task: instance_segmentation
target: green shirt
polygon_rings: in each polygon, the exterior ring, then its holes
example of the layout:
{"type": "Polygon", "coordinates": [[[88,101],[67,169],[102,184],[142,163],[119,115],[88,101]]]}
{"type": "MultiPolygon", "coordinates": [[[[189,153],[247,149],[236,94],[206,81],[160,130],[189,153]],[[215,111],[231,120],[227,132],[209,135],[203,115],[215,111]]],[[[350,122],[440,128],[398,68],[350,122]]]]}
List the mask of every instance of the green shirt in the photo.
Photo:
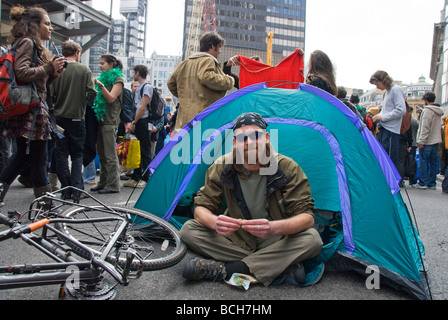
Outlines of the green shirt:
{"type": "Polygon", "coordinates": [[[55,109],[55,116],[73,119],[84,119],[85,117],[86,104],[88,101],[92,102],[95,100],[97,93],[95,89],[90,69],[85,65],[75,62],[69,62],[65,71],[56,79],[52,83],[50,87],[55,109]]]}
{"type": "Polygon", "coordinates": [[[238,177],[239,179],[244,198],[244,199],[253,219],[266,219],[268,216],[267,206],[268,207],[266,195],[267,175],[262,176],[258,173],[252,173],[248,179],[242,179],[238,177]]]}

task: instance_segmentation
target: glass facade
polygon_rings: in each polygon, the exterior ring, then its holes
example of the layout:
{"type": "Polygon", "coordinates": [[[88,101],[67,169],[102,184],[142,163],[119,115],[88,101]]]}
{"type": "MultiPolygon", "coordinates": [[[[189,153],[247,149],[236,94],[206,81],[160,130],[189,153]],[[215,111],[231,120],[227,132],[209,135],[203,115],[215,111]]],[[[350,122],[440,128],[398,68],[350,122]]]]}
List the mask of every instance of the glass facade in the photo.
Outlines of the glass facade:
{"type": "MultiPolygon", "coordinates": [[[[267,47],[267,33],[273,30],[274,36],[272,41],[273,61],[274,66],[296,49],[299,48],[305,49],[306,0],[249,0],[245,1],[235,0],[215,0],[216,16],[216,28],[218,33],[226,39],[226,44],[219,59],[224,61],[236,54],[247,56],[259,55],[265,62],[267,47]]],[[[189,24],[192,8],[193,0],[186,0],[186,11],[184,41],[184,48],[188,36],[189,24]]]]}

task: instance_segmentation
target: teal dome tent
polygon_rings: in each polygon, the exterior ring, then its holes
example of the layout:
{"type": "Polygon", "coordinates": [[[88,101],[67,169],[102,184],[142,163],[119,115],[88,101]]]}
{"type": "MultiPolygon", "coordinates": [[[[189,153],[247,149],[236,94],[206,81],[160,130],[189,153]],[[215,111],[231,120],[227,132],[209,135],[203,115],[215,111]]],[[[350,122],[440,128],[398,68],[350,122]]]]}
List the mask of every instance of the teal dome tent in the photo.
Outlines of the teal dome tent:
{"type": "Polygon", "coordinates": [[[199,114],[168,143],[150,164],[149,169],[152,175],[136,204],[135,207],[164,218],[180,229],[186,220],[192,217],[194,195],[204,183],[205,173],[214,160],[227,153],[232,151],[233,140],[232,124],[241,113],[254,112],[261,114],[269,125],[267,129],[270,133],[273,146],[276,151],[294,159],[302,168],[309,179],[316,209],[316,225],[325,243],[320,259],[344,270],[354,270],[366,275],[366,267],[373,265],[379,268],[382,282],[409,293],[420,299],[428,299],[430,295],[423,269],[424,247],[416,231],[400,192],[398,183],[401,179],[393,164],[376,139],[353,112],[339,100],[318,88],[302,84],[295,89],[268,88],[267,83],[260,83],[239,90],[218,101],[199,114]]]}

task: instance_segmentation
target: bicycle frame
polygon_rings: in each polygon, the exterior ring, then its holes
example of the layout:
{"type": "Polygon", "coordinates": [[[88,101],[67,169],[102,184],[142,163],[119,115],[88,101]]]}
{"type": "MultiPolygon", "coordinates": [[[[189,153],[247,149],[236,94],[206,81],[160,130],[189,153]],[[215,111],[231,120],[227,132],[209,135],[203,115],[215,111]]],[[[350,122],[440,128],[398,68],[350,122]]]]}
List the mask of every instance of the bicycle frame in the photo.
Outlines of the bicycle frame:
{"type": "Polygon", "coordinates": [[[28,244],[36,248],[55,261],[54,263],[7,266],[0,266],[0,289],[6,289],[57,284],[64,285],[74,277],[74,267],[77,271],[76,278],[80,283],[95,284],[102,280],[102,274],[106,271],[118,283],[125,286],[129,284],[129,278],[140,276],[143,270],[131,276],[130,266],[136,255],[128,252],[126,264],[123,268],[114,266],[105,260],[122,234],[126,231],[128,220],[119,215],[92,219],[78,220],[55,218],[46,218],[27,225],[23,225],[14,220],[8,218],[0,213],[0,224],[6,225],[11,228],[0,233],[0,242],[12,238],[16,239],[20,238],[28,244]],[[121,220],[120,226],[103,252],[101,256],[94,255],[88,247],[69,237],[51,225],[55,223],[87,223],[107,221],[121,220]],[[70,242],[92,254],[89,261],[79,260],[73,256],[69,247],[51,239],[48,235],[49,231],[60,238],[70,242]],[[42,229],[42,235],[37,235],[35,231],[42,229]]]}

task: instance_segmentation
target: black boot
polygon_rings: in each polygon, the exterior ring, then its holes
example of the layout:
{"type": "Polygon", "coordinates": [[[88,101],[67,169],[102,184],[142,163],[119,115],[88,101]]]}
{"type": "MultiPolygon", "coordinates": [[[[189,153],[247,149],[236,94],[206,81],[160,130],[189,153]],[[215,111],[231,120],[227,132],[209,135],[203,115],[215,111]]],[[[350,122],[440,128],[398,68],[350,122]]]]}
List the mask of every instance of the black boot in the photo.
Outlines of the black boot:
{"type": "MultiPolygon", "coordinates": [[[[35,198],[38,198],[44,196],[47,192],[51,192],[51,188],[50,184],[45,185],[47,186],[37,187],[33,187],[35,198]]],[[[43,202],[44,202],[42,207],[40,204],[37,206],[44,210],[48,210],[51,209],[51,199],[44,199],[43,202]]]]}
{"type": "Polygon", "coordinates": [[[10,185],[7,184],[3,182],[0,182],[0,207],[4,206],[4,199],[9,189],[10,185]]]}

